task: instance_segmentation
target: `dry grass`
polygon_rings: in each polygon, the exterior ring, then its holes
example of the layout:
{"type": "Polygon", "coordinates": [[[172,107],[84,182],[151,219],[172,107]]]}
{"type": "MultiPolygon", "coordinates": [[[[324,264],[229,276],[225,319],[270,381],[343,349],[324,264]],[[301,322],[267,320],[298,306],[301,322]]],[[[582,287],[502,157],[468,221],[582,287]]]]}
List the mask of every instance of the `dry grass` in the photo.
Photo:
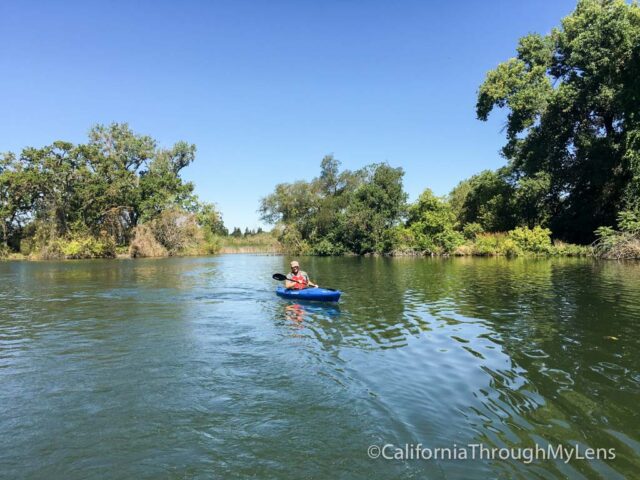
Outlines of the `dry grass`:
{"type": "Polygon", "coordinates": [[[169,254],[166,248],[157,241],[150,226],[147,224],[143,224],[136,227],[135,230],[134,237],[130,245],[129,252],[130,256],[134,258],[143,257],[159,257],[168,256],[169,254]]]}
{"type": "Polygon", "coordinates": [[[245,237],[233,237],[229,236],[221,238],[222,244],[220,253],[283,253],[284,250],[282,245],[275,236],[268,232],[262,233],[245,237]]]}
{"type": "Polygon", "coordinates": [[[596,255],[601,258],[618,260],[629,259],[640,259],[640,234],[625,233],[621,233],[612,238],[609,238],[596,244],[595,247],[596,255]]]}

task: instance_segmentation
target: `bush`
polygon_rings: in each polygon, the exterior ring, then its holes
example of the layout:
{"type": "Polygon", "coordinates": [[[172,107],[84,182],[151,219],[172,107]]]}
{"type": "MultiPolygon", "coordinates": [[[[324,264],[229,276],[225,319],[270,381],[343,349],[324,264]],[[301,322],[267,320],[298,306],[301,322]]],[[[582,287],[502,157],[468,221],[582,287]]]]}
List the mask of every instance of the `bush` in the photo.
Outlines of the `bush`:
{"type": "Polygon", "coordinates": [[[71,225],[69,233],[64,236],[58,236],[54,223],[38,220],[25,229],[25,235],[20,241],[20,253],[28,257],[46,260],[73,259],[104,258],[113,258],[116,254],[116,245],[112,237],[104,234],[96,236],[84,225],[78,222],[71,225]]]}
{"type": "Polygon", "coordinates": [[[91,236],[85,236],[77,234],[70,237],[57,240],[57,244],[55,250],[61,252],[62,256],[67,259],[103,258],[111,258],[115,257],[115,243],[110,237],[98,238],[91,236]]]}
{"type": "Polygon", "coordinates": [[[129,252],[130,256],[134,258],[143,257],[159,257],[168,256],[168,252],[166,248],[156,240],[150,225],[146,224],[142,224],[137,226],[134,231],[134,237],[130,245],[129,252]]]}
{"type": "Polygon", "coordinates": [[[444,231],[433,236],[433,240],[437,247],[443,253],[449,254],[453,252],[456,248],[464,243],[464,238],[463,234],[459,232],[452,229],[448,229],[444,231]]]}
{"type": "Polygon", "coordinates": [[[312,250],[307,241],[302,239],[302,236],[298,230],[293,226],[286,226],[282,231],[279,240],[286,251],[294,255],[306,255],[310,254],[312,250]]]}
{"type": "Polygon", "coordinates": [[[629,210],[625,211],[619,212],[617,220],[618,220],[618,225],[621,231],[632,234],[640,234],[640,212],[629,210]]]}
{"type": "Polygon", "coordinates": [[[617,231],[611,227],[605,226],[599,227],[595,232],[597,239],[594,243],[593,248],[595,255],[602,258],[619,259],[640,259],[640,212],[633,210],[623,211],[618,214],[618,225],[621,231],[617,231]]]}
{"type": "Polygon", "coordinates": [[[473,245],[468,244],[464,244],[459,246],[453,251],[453,255],[456,256],[469,256],[473,255],[473,245]]]}
{"type": "Polygon", "coordinates": [[[592,255],[593,251],[592,247],[583,245],[578,245],[565,243],[561,241],[555,240],[553,247],[553,254],[557,255],[573,257],[586,256],[592,255]]]}
{"type": "Polygon", "coordinates": [[[543,253],[547,254],[552,253],[551,232],[549,229],[537,226],[532,229],[525,227],[518,227],[508,232],[508,238],[514,242],[522,251],[536,253],[543,253]]]}
{"type": "Polygon", "coordinates": [[[322,239],[312,245],[311,250],[311,254],[319,256],[329,256],[344,255],[344,247],[338,243],[334,243],[327,239],[322,239]]]}
{"type": "Polygon", "coordinates": [[[30,256],[32,253],[34,249],[34,242],[33,238],[21,238],[20,240],[19,247],[19,251],[22,255],[26,256],[30,256]]]}
{"type": "Polygon", "coordinates": [[[414,232],[410,228],[402,226],[398,226],[389,231],[390,237],[390,244],[392,245],[391,252],[396,255],[410,253],[417,253],[416,241],[414,232]]]}
{"type": "Polygon", "coordinates": [[[481,256],[495,256],[500,254],[500,249],[499,245],[503,242],[506,237],[505,233],[485,233],[481,234],[478,234],[473,245],[473,254],[481,256]]]}
{"type": "MultiPolygon", "coordinates": [[[[640,235],[626,232],[616,232],[615,234],[607,237],[603,236],[599,237],[594,244],[594,251],[596,256],[608,259],[640,259],[640,235]]],[[[600,234],[599,229],[596,232],[600,234]]]]}
{"type": "Polygon", "coordinates": [[[472,243],[473,255],[486,256],[506,256],[510,257],[522,255],[524,252],[520,245],[506,234],[501,232],[497,233],[487,233],[477,234],[475,242],[472,243]]]}
{"type": "Polygon", "coordinates": [[[165,210],[153,220],[137,226],[129,249],[130,257],[157,257],[179,255],[188,255],[211,254],[217,253],[221,247],[221,241],[211,230],[199,226],[196,218],[193,214],[177,209],[165,210]]]}
{"type": "Polygon", "coordinates": [[[484,230],[481,224],[474,222],[470,223],[464,224],[463,230],[463,234],[466,239],[470,240],[474,240],[478,234],[484,233],[484,230]]]}
{"type": "Polygon", "coordinates": [[[203,234],[198,225],[194,215],[178,209],[170,209],[162,212],[159,216],[149,223],[152,233],[155,238],[167,251],[170,255],[174,255],[182,253],[197,253],[198,247],[204,240],[203,234]]]}

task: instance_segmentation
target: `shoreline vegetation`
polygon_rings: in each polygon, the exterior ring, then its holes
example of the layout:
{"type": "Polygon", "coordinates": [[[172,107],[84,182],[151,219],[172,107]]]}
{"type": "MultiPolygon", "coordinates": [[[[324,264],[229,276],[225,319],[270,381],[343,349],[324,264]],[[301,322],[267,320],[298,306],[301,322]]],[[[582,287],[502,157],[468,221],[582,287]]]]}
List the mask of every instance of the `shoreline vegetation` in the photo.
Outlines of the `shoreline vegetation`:
{"type": "Polygon", "coordinates": [[[273,226],[272,232],[227,230],[215,205],[198,200],[192,183],[183,181],[179,173],[195,160],[196,146],[182,141],[169,148],[159,148],[155,139],[134,133],[125,122],[93,126],[84,145],[61,141],[40,148],[26,147],[20,154],[0,153],[0,258],[61,259],[174,256],[225,253],[284,253],[296,255],[487,256],[590,256],[609,259],[640,259],[640,31],[640,5],[622,0],[579,0],[575,10],[547,35],[529,34],[518,40],[516,55],[489,71],[477,94],[476,117],[484,122],[495,109],[507,110],[506,141],[501,153],[507,165],[496,170],[485,170],[459,183],[447,196],[438,197],[428,188],[410,205],[403,187],[404,170],[376,162],[357,170],[340,170],[341,162],[329,154],[322,159],[318,178],[276,185],[274,191],[261,200],[259,210],[262,221],[273,226]]]}

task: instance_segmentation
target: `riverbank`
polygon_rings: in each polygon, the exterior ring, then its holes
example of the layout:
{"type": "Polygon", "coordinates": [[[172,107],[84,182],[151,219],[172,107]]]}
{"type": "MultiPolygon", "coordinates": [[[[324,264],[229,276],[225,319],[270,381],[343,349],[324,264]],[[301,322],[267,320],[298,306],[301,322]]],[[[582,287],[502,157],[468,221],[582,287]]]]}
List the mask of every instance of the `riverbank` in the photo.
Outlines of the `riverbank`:
{"type": "Polygon", "coordinates": [[[410,257],[537,257],[541,258],[562,257],[590,257],[619,260],[640,260],[640,239],[630,234],[615,234],[605,237],[605,241],[591,245],[581,245],[571,244],[551,239],[547,234],[541,235],[534,229],[496,233],[482,233],[449,250],[422,250],[412,246],[400,246],[388,252],[373,252],[362,255],[346,252],[335,255],[317,254],[311,249],[302,249],[281,243],[276,236],[269,232],[245,236],[221,236],[210,238],[208,242],[195,242],[191,248],[169,251],[163,248],[149,248],[149,241],[142,249],[139,244],[132,246],[120,246],[111,249],[109,255],[97,254],[95,249],[60,249],[56,256],[3,251],[5,255],[0,255],[0,260],[54,260],[107,258],[178,257],[203,256],[221,254],[238,254],[316,256],[367,256],[410,257]]]}
{"type": "Polygon", "coordinates": [[[604,254],[608,251],[590,246],[567,244],[560,242],[551,242],[540,245],[530,245],[515,242],[505,234],[484,234],[457,247],[451,251],[436,252],[411,248],[400,248],[387,252],[374,252],[362,255],[345,252],[340,255],[317,255],[312,252],[293,248],[288,248],[267,233],[260,238],[245,238],[221,237],[210,243],[208,249],[194,248],[169,253],[166,249],[145,249],[145,254],[141,256],[139,248],[121,247],[115,249],[111,255],[96,255],[86,251],[82,256],[75,253],[71,255],[60,254],[54,257],[12,252],[0,256],[0,260],[38,261],[47,260],[73,260],[103,258],[108,259],[206,256],[220,254],[296,255],[301,256],[345,256],[410,257],[503,257],[511,258],[520,257],[593,257],[609,259],[624,259],[604,254]]]}

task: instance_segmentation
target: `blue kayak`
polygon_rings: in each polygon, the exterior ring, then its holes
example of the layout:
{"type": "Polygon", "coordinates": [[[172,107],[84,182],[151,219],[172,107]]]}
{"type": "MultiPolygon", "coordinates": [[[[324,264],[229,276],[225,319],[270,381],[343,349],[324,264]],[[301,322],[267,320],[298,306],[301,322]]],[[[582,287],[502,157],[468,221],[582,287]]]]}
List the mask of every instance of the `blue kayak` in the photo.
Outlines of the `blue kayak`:
{"type": "Polygon", "coordinates": [[[287,289],[283,287],[277,287],[276,294],[281,297],[290,299],[299,300],[330,301],[338,301],[342,292],[336,290],[332,290],[320,288],[308,288],[299,290],[295,289],[287,289]]]}

